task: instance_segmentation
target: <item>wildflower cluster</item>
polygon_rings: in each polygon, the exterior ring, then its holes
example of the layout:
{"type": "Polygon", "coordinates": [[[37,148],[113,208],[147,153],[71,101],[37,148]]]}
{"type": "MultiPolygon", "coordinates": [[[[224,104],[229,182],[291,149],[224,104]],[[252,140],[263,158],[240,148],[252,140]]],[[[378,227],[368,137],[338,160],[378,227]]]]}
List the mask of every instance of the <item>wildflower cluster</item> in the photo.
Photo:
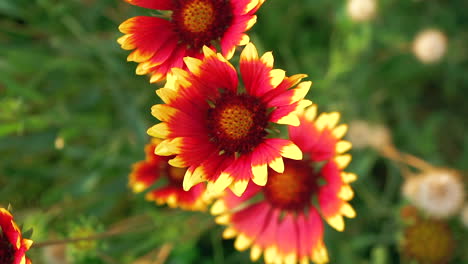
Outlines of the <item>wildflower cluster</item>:
{"type": "Polygon", "coordinates": [[[335,1],[193,0],[135,0],[91,1],[34,1],[26,6],[23,0],[0,5],[2,36],[0,99],[0,137],[13,137],[0,142],[0,184],[7,201],[0,201],[0,264],[127,263],[264,263],[268,264],[349,263],[410,263],[429,264],[468,263],[466,228],[468,224],[466,152],[464,101],[460,89],[466,82],[466,34],[457,34],[454,27],[462,25],[467,1],[452,1],[452,12],[446,12],[444,1],[402,1],[355,0],[335,1]],[[1,204],[10,202],[29,207],[15,216],[1,204]],[[127,87],[132,78],[144,79],[151,91],[127,87]],[[125,55],[130,67],[140,77],[122,74],[125,59],[119,55],[125,55]],[[34,245],[30,238],[33,232],[15,223],[20,219],[34,228],[34,245]],[[314,73],[319,89],[311,91],[312,83],[305,73],[314,73]],[[106,46],[110,41],[120,53],[106,46]],[[421,153],[422,159],[405,151],[421,153]],[[128,153],[141,153],[139,160],[128,153]],[[249,32],[256,25],[257,35],[249,32]],[[360,220],[350,222],[358,213],[360,220]],[[346,108],[346,114],[334,111],[346,108]],[[36,61],[45,67],[37,69],[36,61]],[[344,121],[354,115],[355,121],[344,121]]]}
{"type": "Polygon", "coordinates": [[[343,216],[354,217],[355,211],[348,202],[354,195],[349,183],[357,179],[357,175],[343,171],[352,158],[347,152],[351,147],[351,143],[342,139],[347,130],[346,124],[338,125],[340,114],[336,112],[318,115],[316,105],[305,98],[313,82],[303,80],[306,74],[288,76],[284,70],[275,68],[272,51],[260,55],[245,33],[256,21],[256,12],[262,4],[263,0],[182,0],[172,1],[126,0],[132,4],[151,9],[172,11],[171,15],[158,17],[134,17],[121,24],[119,28],[124,35],[118,40],[123,49],[133,50],[127,60],[139,63],[136,73],[151,75],[150,83],[166,80],[165,86],[155,91],[163,102],[152,107],[151,112],[160,122],[149,128],[147,133],[154,138],[146,148],[146,160],[135,164],[129,178],[129,184],[135,192],[147,191],[146,198],[168,206],[201,211],[215,199],[210,212],[216,216],[216,222],[228,226],[223,235],[224,239],[236,237],[235,246],[239,251],[251,248],[251,257],[254,262],[263,254],[266,263],[328,262],[328,255],[323,240],[323,220],[341,232],[344,228],[343,216]],[[235,55],[236,47],[244,45],[238,65],[233,65],[229,60],[235,55]]]}

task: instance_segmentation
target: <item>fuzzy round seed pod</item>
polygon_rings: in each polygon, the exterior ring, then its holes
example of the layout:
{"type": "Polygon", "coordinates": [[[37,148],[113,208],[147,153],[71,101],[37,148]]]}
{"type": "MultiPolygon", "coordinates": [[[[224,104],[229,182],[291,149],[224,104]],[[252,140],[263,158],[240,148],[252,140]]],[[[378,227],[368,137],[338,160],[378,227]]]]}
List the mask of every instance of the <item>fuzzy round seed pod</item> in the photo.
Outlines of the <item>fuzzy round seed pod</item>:
{"type": "Polygon", "coordinates": [[[408,199],[411,203],[414,203],[415,197],[416,197],[419,190],[420,183],[423,177],[420,175],[416,176],[413,176],[406,178],[402,186],[402,193],[404,197],[408,199]]]}
{"type": "Polygon", "coordinates": [[[445,54],[447,49],[447,44],[448,40],[445,34],[439,30],[435,29],[426,29],[417,34],[413,42],[412,50],[415,56],[423,63],[427,64],[434,63],[440,61],[445,54]]]}
{"type": "Polygon", "coordinates": [[[413,202],[415,206],[434,218],[448,218],[458,213],[462,207],[465,197],[464,185],[459,174],[453,170],[447,169],[434,169],[423,174],[416,184],[415,190],[408,191],[408,195],[413,202]]]}
{"type": "Polygon", "coordinates": [[[377,12],[377,4],[376,0],[348,0],[347,5],[347,13],[348,15],[351,19],[352,20],[356,22],[361,22],[368,21],[374,18],[377,12]]]}

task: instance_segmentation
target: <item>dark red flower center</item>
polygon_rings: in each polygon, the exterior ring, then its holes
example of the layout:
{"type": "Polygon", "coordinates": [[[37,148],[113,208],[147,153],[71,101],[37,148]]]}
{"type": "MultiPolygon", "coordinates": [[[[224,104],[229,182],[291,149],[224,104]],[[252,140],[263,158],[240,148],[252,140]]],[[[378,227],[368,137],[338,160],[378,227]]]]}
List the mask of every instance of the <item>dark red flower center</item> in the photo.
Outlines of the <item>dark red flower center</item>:
{"type": "Polygon", "coordinates": [[[269,171],[268,177],[268,181],[263,191],[264,191],[265,199],[271,203],[275,207],[283,210],[296,211],[300,211],[310,206],[312,197],[318,191],[318,180],[320,176],[318,172],[314,170],[310,163],[304,160],[295,161],[297,160],[284,159],[285,167],[284,173],[278,173],[272,170],[269,171]]]}
{"type": "Polygon", "coordinates": [[[8,264],[13,263],[14,257],[14,249],[10,242],[8,240],[6,236],[0,230],[0,263],[3,263],[8,264]]]}
{"type": "Polygon", "coordinates": [[[201,49],[204,45],[211,45],[211,42],[221,38],[231,23],[233,14],[229,0],[174,0],[174,8],[172,16],[172,21],[175,26],[175,30],[179,33],[181,41],[189,47],[197,50],[201,49]]]}
{"type": "Polygon", "coordinates": [[[268,123],[268,116],[266,107],[258,98],[247,95],[237,95],[229,93],[225,93],[214,103],[214,107],[209,109],[207,119],[207,123],[211,138],[218,145],[220,150],[228,154],[238,153],[241,154],[248,153],[260,143],[267,134],[265,130],[268,123]]]}

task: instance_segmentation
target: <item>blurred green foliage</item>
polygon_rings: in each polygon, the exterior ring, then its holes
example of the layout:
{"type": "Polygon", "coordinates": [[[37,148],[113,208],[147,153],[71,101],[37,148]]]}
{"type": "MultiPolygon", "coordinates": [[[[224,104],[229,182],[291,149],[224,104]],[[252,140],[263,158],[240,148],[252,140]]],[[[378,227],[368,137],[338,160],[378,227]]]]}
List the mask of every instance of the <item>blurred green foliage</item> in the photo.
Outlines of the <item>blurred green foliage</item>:
{"type": "MultiPolygon", "coordinates": [[[[91,252],[85,263],[128,263],[166,244],[175,245],[166,263],[248,263],[248,253],[235,252],[232,241],[221,241],[221,227],[216,227],[208,214],[173,211],[144,201],[143,195],[133,195],[127,187],[127,176],[133,162],[143,159],[143,147],[148,138],[145,131],[155,120],[150,114],[150,106],[158,102],[153,90],[162,85],[150,85],[147,77],[134,75],[135,63],[126,63],[127,51],[122,51],[115,40],[120,36],[117,26],[129,17],[153,13],[118,0],[2,0],[0,4],[0,157],[0,205],[11,203],[20,222],[34,229],[33,239],[38,242],[56,237],[67,238],[73,233],[69,227],[79,225],[81,219],[95,218],[96,232],[109,229],[137,217],[139,229],[106,239],[105,246],[91,252]]],[[[268,0],[258,13],[258,21],[249,34],[261,51],[274,50],[275,67],[286,69],[288,74],[306,73],[315,84],[307,97],[319,105],[319,111],[342,111],[344,123],[359,119],[388,126],[398,149],[416,155],[436,165],[468,170],[468,42],[468,2],[464,0],[430,1],[380,0],[378,16],[370,23],[353,23],[346,14],[346,1],[312,0],[268,0]],[[416,33],[431,26],[444,31],[449,41],[447,53],[441,62],[431,65],[423,65],[411,54],[411,43],[416,33]]],[[[349,170],[361,176],[354,185],[356,196],[352,202],[358,214],[356,219],[347,221],[347,229],[343,234],[326,228],[326,240],[332,263],[395,263],[399,261],[397,235],[401,228],[397,215],[403,199],[400,194],[401,177],[395,164],[381,158],[373,150],[353,150],[353,161],[349,170]]],[[[452,263],[468,263],[468,254],[459,248],[452,263]]],[[[35,263],[46,263],[39,250],[31,250],[29,254],[35,263]]],[[[459,228],[457,237],[460,243],[467,241],[466,232],[459,228]]]]}

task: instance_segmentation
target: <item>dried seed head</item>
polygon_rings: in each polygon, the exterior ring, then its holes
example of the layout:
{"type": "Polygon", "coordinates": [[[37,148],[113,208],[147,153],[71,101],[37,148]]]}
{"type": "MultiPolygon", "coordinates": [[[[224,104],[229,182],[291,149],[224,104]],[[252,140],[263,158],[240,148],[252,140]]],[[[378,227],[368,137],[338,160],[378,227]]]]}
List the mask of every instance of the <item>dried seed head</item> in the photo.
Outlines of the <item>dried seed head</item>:
{"type": "Polygon", "coordinates": [[[407,190],[407,195],[414,204],[416,206],[434,218],[447,218],[457,214],[460,210],[464,201],[465,195],[463,183],[459,174],[453,170],[445,169],[435,169],[422,174],[419,179],[412,183],[408,183],[407,190]]]}
{"type": "Polygon", "coordinates": [[[361,22],[368,21],[374,18],[377,12],[377,4],[376,0],[348,0],[347,5],[347,13],[351,19],[352,20],[356,22],[361,22]]]}
{"type": "Polygon", "coordinates": [[[447,38],[445,34],[439,30],[435,29],[427,29],[417,34],[414,40],[412,49],[415,56],[423,63],[428,64],[437,62],[443,57],[446,52],[447,48],[447,38]]]}

